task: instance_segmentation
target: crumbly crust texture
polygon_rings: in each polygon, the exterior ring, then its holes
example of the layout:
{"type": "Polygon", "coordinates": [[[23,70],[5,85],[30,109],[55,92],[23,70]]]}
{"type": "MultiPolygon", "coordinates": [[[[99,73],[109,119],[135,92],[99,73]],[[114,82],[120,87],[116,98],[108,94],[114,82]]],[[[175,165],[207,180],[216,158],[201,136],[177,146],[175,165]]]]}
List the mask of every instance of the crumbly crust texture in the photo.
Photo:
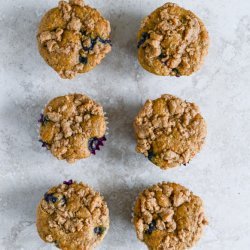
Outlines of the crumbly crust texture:
{"type": "Polygon", "coordinates": [[[139,196],[135,204],[134,211],[134,216],[133,220],[138,239],[144,242],[150,250],[183,250],[193,246],[201,237],[204,226],[207,225],[207,221],[205,217],[202,200],[187,189],[179,184],[164,182],[153,186],[143,191],[139,196]]]}
{"type": "Polygon", "coordinates": [[[142,21],[141,27],[138,33],[138,59],[143,68],[152,73],[165,76],[173,76],[190,75],[199,69],[203,62],[205,57],[208,53],[209,41],[208,33],[203,23],[195,14],[188,10],[186,10],[173,3],[167,3],[157,9],[142,21]]]}
{"type": "Polygon", "coordinates": [[[68,2],[64,1],[60,1],[58,7],[52,9],[44,15],[39,26],[37,37],[39,51],[41,55],[49,65],[57,71],[61,77],[71,79],[75,77],[77,73],[84,73],[89,71],[95,67],[111,50],[111,43],[110,36],[111,30],[109,21],[103,18],[98,11],[84,4],[83,0],[71,0],[68,2]]]}
{"type": "Polygon", "coordinates": [[[79,94],[69,94],[71,95],[61,96],[50,101],[46,107],[42,116],[43,118],[41,122],[40,133],[40,138],[46,145],[47,149],[49,149],[54,156],[61,160],[66,160],[70,163],[72,163],[79,159],[86,158],[91,155],[91,151],[89,143],[92,138],[101,138],[105,135],[106,129],[106,123],[103,108],[93,100],[85,95],[79,94]]]}
{"type": "Polygon", "coordinates": [[[187,164],[201,149],[201,148],[204,143],[207,132],[205,121],[201,115],[198,106],[193,103],[189,103],[171,95],[166,94],[155,100],[148,100],[144,105],[135,119],[134,125],[137,142],[136,149],[138,153],[142,153],[151,161],[156,165],[163,169],[167,169],[173,167],[183,164],[187,164]]]}
{"type": "Polygon", "coordinates": [[[91,250],[104,239],[109,227],[109,211],[106,203],[101,195],[85,184],[73,182],[71,185],[63,184],[52,188],[45,194],[43,199],[40,202],[37,209],[37,218],[36,222],[38,233],[43,240],[50,243],[55,243],[60,249],[67,250],[91,250]]]}

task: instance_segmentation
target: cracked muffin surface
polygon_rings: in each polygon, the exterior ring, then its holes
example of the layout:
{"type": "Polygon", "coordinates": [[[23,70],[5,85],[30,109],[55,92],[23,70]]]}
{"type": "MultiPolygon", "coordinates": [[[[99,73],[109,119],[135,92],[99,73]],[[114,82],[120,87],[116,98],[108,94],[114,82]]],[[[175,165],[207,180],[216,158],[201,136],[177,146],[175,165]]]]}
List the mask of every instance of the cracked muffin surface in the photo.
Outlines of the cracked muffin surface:
{"type": "Polygon", "coordinates": [[[155,100],[148,100],[144,105],[135,119],[134,124],[135,133],[137,141],[136,151],[145,155],[153,163],[163,169],[171,168],[183,164],[187,164],[201,149],[204,143],[207,132],[206,124],[205,121],[201,115],[198,107],[196,104],[187,102],[182,100],[181,99],[171,95],[166,94],[155,100]]]}
{"type": "Polygon", "coordinates": [[[179,184],[163,182],[153,186],[143,191],[139,196],[136,201],[134,209],[134,216],[133,221],[138,239],[144,242],[150,250],[183,250],[193,246],[201,237],[204,226],[208,224],[204,212],[203,204],[202,200],[187,189],[179,184]]]}
{"type": "Polygon", "coordinates": [[[81,0],[69,0],[69,2],[64,1],[60,1],[58,7],[52,9],[45,14],[40,23],[37,36],[39,52],[44,59],[55,71],[59,73],[60,77],[70,79],[74,78],[79,73],[84,73],[91,70],[102,61],[102,60],[111,50],[111,43],[110,36],[111,30],[109,21],[102,17],[100,13],[95,9],[88,6],[81,0]]]}
{"type": "Polygon", "coordinates": [[[173,3],[167,3],[157,9],[142,21],[140,30],[139,30],[137,38],[138,42],[138,59],[142,67],[148,71],[157,75],[168,76],[175,76],[179,77],[183,75],[187,76],[198,70],[201,66],[208,52],[209,42],[209,38],[208,33],[203,23],[195,14],[188,10],[186,10],[173,3]]]}
{"type": "Polygon", "coordinates": [[[91,250],[103,240],[109,228],[109,211],[106,203],[101,195],[86,184],[74,182],[70,180],[48,190],[44,195],[37,208],[37,215],[36,224],[38,232],[41,238],[48,243],[53,243],[62,250],[91,250]]]}
{"type": "Polygon", "coordinates": [[[106,139],[105,135],[106,129],[106,120],[102,106],[96,103],[96,102],[85,95],[79,94],[69,94],[69,95],[57,97],[50,101],[45,108],[43,113],[39,121],[41,123],[40,128],[40,137],[43,144],[54,156],[61,160],[66,160],[70,163],[72,163],[79,159],[86,158],[95,153],[96,150],[100,150],[100,146],[103,146],[103,143],[106,139]]]}

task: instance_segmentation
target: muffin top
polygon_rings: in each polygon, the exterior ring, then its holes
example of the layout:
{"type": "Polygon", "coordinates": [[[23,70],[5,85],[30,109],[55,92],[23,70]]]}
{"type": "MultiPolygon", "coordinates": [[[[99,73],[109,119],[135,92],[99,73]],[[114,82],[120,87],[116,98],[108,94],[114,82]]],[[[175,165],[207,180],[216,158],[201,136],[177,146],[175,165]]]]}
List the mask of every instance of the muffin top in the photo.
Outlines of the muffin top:
{"type": "Polygon", "coordinates": [[[44,147],[45,145],[54,156],[61,160],[66,160],[71,163],[79,159],[86,158],[95,153],[95,150],[99,150],[105,140],[106,124],[103,109],[100,105],[85,95],[79,94],[69,94],[71,95],[61,96],[50,101],[45,108],[44,112],[39,120],[41,124],[40,129],[40,137],[44,147]]]}
{"type": "Polygon", "coordinates": [[[179,165],[188,163],[200,150],[204,142],[207,133],[206,124],[200,113],[198,106],[193,103],[189,103],[171,95],[166,94],[155,100],[148,100],[144,105],[135,119],[134,124],[137,142],[137,146],[136,148],[137,152],[144,154],[153,163],[163,169],[167,169],[179,165]]]}
{"type": "Polygon", "coordinates": [[[102,17],[98,11],[84,4],[83,0],[70,0],[69,3],[65,1],[60,1],[58,7],[52,9],[45,14],[40,23],[37,36],[38,46],[40,53],[47,63],[58,72],[61,77],[71,79],[78,73],[83,73],[89,71],[99,64],[106,54],[111,51],[111,45],[110,34],[111,30],[109,21],[102,17]]]}
{"type": "Polygon", "coordinates": [[[47,242],[54,243],[61,249],[66,250],[90,250],[103,240],[109,228],[109,211],[107,205],[102,196],[87,185],[70,180],[48,190],[48,191],[41,200],[37,209],[37,221],[36,221],[38,233],[43,240],[47,242]]]}
{"type": "Polygon", "coordinates": [[[169,76],[176,76],[189,75],[198,70],[203,62],[204,57],[207,55],[209,43],[209,38],[207,30],[201,20],[194,14],[190,11],[184,9],[173,3],[167,3],[160,7],[143,20],[141,27],[138,33],[138,56],[140,64],[147,70],[152,73],[159,75],[169,76]]]}
{"type": "Polygon", "coordinates": [[[179,184],[164,182],[153,186],[143,191],[139,196],[135,204],[133,221],[136,229],[137,237],[147,245],[150,250],[161,250],[165,249],[182,250],[186,249],[192,246],[200,239],[203,228],[207,223],[204,213],[202,200],[187,189],[179,184]]]}

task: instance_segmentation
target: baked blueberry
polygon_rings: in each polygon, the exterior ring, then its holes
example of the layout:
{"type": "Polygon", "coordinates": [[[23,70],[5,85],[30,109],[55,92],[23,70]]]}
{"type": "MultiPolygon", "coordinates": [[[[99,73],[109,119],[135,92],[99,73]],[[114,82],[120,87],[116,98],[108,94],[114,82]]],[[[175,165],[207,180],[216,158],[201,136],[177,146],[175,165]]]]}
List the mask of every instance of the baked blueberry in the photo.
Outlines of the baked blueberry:
{"type": "Polygon", "coordinates": [[[149,225],[147,230],[144,232],[147,234],[152,234],[153,231],[156,230],[156,222],[154,219],[149,225]]]}
{"type": "Polygon", "coordinates": [[[104,146],[104,143],[102,142],[106,141],[106,137],[105,136],[101,138],[91,138],[89,141],[89,149],[91,153],[95,155],[97,150],[99,151],[100,150],[100,146],[104,146]]]}
{"type": "Polygon", "coordinates": [[[105,232],[106,228],[101,226],[100,227],[96,227],[95,226],[94,231],[97,235],[101,235],[105,232]]]}
{"type": "Polygon", "coordinates": [[[147,32],[143,32],[139,41],[138,40],[137,48],[140,48],[150,36],[147,32]]]}
{"type": "Polygon", "coordinates": [[[52,194],[46,193],[45,192],[44,197],[45,201],[48,202],[56,203],[58,199],[57,200],[57,196],[56,198],[52,192],[52,194]]]}

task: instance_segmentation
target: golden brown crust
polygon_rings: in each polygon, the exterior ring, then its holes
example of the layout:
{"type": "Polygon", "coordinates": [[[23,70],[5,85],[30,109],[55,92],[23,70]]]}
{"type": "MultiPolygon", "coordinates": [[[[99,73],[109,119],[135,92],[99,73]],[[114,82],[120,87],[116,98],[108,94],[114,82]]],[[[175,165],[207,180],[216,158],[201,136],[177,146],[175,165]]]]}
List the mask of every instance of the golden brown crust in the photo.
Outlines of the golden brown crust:
{"type": "Polygon", "coordinates": [[[184,9],[173,3],[167,3],[156,10],[143,20],[141,27],[138,33],[138,59],[143,68],[150,72],[158,75],[171,76],[191,75],[194,72],[198,70],[203,62],[204,58],[208,54],[209,38],[208,33],[202,21],[194,14],[190,11],[184,9]]]}
{"type": "Polygon", "coordinates": [[[89,71],[95,67],[111,50],[110,31],[111,33],[110,24],[106,19],[105,20],[97,10],[85,5],[82,0],[72,0],[68,2],[64,1],[60,1],[58,7],[50,10],[45,14],[40,23],[37,36],[38,46],[41,55],[49,65],[57,71],[61,77],[71,79],[78,73],[84,73],[89,71]]]}
{"type": "Polygon", "coordinates": [[[91,150],[89,147],[89,140],[95,138],[103,138],[106,131],[106,123],[103,110],[101,106],[87,96],[80,94],[69,94],[71,95],[62,96],[52,99],[45,108],[42,118],[40,130],[40,135],[41,139],[46,145],[53,155],[59,159],[64,159],[69,162],[73,162],[76,160],[89,157],[91,154],[91,150]]]}
{"type": "Polygon", "coordinates": [[[179,184],[164,182],[153,186],[145,190],[141,193],[136,201],[134,209],[134,218],[133,220],[138,239],[142,241],[152,250],[184,250],[194,245],[200,238],[204,227],[207,223],[204,213],[202,200],[187,189],[179,184]]]}
{"type": "Polygon", "coordinates": [[[155,100],[148,100],[143,107],[135,119],[134,124],[137,142],[136,151],[143,154],[147,157],[156,165],[163,169],[167,169],[182,164],[186,164],[200,151],[205,139],[207,131],[206,130],[206,124],[199,111],[199,108],[193,103],[189,103],[171,95],[166,94],[155,100]]]}
{"type": "Polygon", "coordinates": [[[56,244],[60,249],[67,250],[90,250],[103,240],[109,228],[109,211],[107,205],[102,196],[85,184],[70,181],[55,187],[51,188],[44,196],[44,197],[40,202],[37,209],[37,218],[36,223],[38,232],[40,236],[44,241],[56,244]]]}

